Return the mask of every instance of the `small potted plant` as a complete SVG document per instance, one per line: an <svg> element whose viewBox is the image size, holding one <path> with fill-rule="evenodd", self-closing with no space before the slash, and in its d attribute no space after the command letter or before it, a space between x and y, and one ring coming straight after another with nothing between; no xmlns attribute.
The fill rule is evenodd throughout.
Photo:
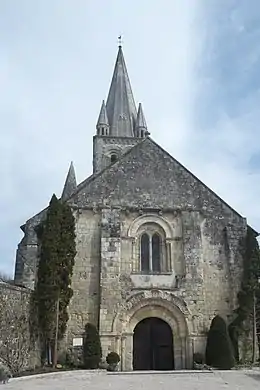
<svg viewBox="0 0 260 390"><path fill-rule="evenodd" d="M118 369L118 363L120 362L120 358L118 354L115 352L111 352L107 355L106 359L107 365L108 363L107 371L117 371Z"/></svg>

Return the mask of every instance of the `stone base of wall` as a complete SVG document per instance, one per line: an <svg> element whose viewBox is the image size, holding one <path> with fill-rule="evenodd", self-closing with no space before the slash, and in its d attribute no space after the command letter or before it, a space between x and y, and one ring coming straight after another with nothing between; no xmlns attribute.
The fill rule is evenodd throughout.
<svg viewBox="0 0 260 390"><path fill-rule="evenodd" d="M133 371L133 333L124 333L123 335L115 334L105 334L101 335L102 355L105 360L108 353L112 351L118 353L120 357L120 369L123 371ZM174 341L173 349L175 353L174 360L174 365L176 370L189 369L193 369L193 353L199 352L203 354L205 353L206 337L204 334L195 336L184 338L179 339L175 338Z"/></svg>
<svg viewBox="0 0 260 390"><path fill-rule="evenodd" d="M25 288L15 286L8 283L0 282L0 358L3 363L8 366L12 373L14 374L40 366L40 349L38 343L31 343L29 322L30 310L30 301L31 291Z"/></svg>

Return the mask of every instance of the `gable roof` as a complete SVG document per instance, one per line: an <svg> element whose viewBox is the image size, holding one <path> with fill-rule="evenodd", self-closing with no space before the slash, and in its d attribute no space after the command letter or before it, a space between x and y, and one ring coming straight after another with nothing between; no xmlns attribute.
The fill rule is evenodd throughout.
<svg viewBox="0 0 260 390"><path fill-rule="evenodd" d="M101 204L106 200L109 204L114 205L122 206L138 204L142 207L147 207L151 206L156 207L174 207L174 203L178 208L185 204L200 209L212 208L214 203L226 213L232 213L239 218L243 218L240 214L224 201L215 193L186 168L160 146L150 138L146 138L132 148L119 159L116 163L112 164L96 175L91 177L83 184L79 186L70 199L71 203L76 203L80 208L94 203ZM162 188L164 180L167 182L167 188ZM164 197L165 201L159 200ZM158 193L158 186L161 187ZM175 198L173 202L173 195Z"/></svg>
<svg viewBox="0 0 260 390"><path fill-rule="evenodd" d="M151 175L156 170L161 182L165 179L169 185L172 180L179 188L179 196L181 191L183 204L200 209L205 210L209 208L216 210L217 208L219 214L233 214L235 218L243 218L241 215L179 162L153 140L147 137L134 146L127 152L121 156L119 160L96 174L91 175L81 182L73 193L67 200L71 204L76 204L80 207L103 204L105 199L110 206L125 206L132 205L149 208L168 208L176 206L173 201L174 194L171 185L167 186L167 191L159 193L159 197L166 196L166 203L158 202L158 192L157 195L157 201L153 199L155 193L162 186L151 179ZM36 224L44 215L48 207L45 208L26 222L35 220ZM179 176L179 181L184 181L181 185L176 182L176 175ZM136 187L138 172L140 176L138 182L141 187ZM145 187L150 190L145 195L142 191ZM127 187L126 183L132 182L131 188ZM166 178L162 178L162 172L166 173ZM147 167L149 167L150 178L147 174ZM153 185L147 188L149 182ZM256 235L260 234L253 229ZM145 180L145 186L142 185ZM195 205L194 198L196 199Z"/></svg>

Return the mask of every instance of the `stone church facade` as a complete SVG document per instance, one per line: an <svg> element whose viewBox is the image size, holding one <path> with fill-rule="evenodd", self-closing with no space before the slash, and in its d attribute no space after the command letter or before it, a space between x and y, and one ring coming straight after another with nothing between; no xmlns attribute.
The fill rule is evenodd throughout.
<svg viewBox="0 0 260 390"><path fill-rule="evenodd" d="M229 321L236 306L236 295L240 286L242 262L241 253L241 241L246 235L247 221L150 138L141 104L136 108L123 54L120 46L107 101L102 103L93 141L93 174L81 183L77 184L73 165L71 164L61 198L70 204L75 217L77 254L75 260L72 288L74 292L69 308L70 316L66 338L67 346L75 346L82 336L85 324L90 321L98 326L102 344L103 357L111 350L120 353L122 370L143 369L176 369L191 368L193 352L204 352L207 331L214 316L218 313ZM37 271L38 253L38 243L35 229L45 216L46 210L42 210L22 226L24 237L18 246L14 281L33 290Z"/></svg>

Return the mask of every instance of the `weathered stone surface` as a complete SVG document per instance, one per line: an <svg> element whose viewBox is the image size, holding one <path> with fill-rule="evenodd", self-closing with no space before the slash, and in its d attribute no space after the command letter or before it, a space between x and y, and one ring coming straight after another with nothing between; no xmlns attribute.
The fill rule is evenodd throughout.
<svg viewBox="0 0 260 390"><path fill-rule="evenodd" d="M117 162L100 174L93 180L84 187L73 197L73 201L80 207L92 205L94 201L96 205L119 206L129 208L139 209L150 208L154 209L191 210L201 211L205 216L210 215L218 222L228 219L236 221L240 221L242 217L237 213L186 169L153 141L147 138L134 147Z"/></svg>
<svg viewBox="0 0 260 390"><path fill-rule="evenodd" d="M40 355L37 347L37 343L33 342L30 337L29 317L30 313L30 291L26 289L11 285L7 283L1 282L0 287L0 361L7 365L13 374L23 371L26 369L33 368L40 364Z"/></svg>
<svg viewBox="0 0 260 390"><path fill-rule="evenodd" d="M107 137L95 136L93 142L93 172L96 174L110 165L111 165L111 155L114 154L118 159L122 157L122 155L129 151L135 145L140 142L141 138L125 137L111 137L113 136Z"/></svg>
<svg viewBox="0 0 260 390"><path fill-rule="evenodd" d="M76 223L76 244L77 252L72 283L74 294L69 307L70 316L65 343L69 349L83 335L85 323L92 322L99 327L104 357L110 351L115 350L121 357L121 369L131 371L133 358L133 334L138 321L148 317L159 317L170 325L174 338L173 347L176 368L191 368L193 352L204 352L207 331L214 316L218 314L229 320L237 304L236 296L240 286L242 266L241 243L246 233L247 221L149 137L144 139L112 132L95 136L93 146L93 175L80 184L67 201L73 210ZM25 235L18 248L15 281L33 289L38 261L38 245L36 227L45 216L45 210L27 221L23 228ZM141 269L141 236L147 233L151 253L154 234L159 240L159 265L155 271L152 255L149 256L149 270ZM124 130L124 115L120 111L120 117L114 118ZM112 154L118 158L117 162L111 161ZM123 100L116 103L121 110Z"/></svg>

